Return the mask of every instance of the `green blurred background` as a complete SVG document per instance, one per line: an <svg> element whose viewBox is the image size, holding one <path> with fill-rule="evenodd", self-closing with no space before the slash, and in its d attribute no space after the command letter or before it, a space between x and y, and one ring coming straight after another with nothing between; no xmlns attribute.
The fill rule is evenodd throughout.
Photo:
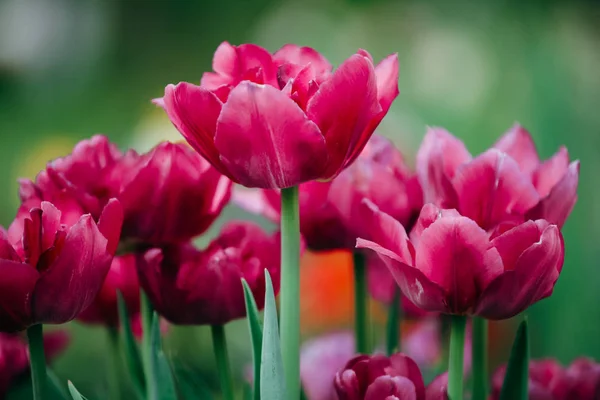
<svg viewBox="0 0 600 400"><path fill-rule="evenodd" d="M599 272L600 188L594 171L600 171L600 3L593 1L491 1L291 0L149 1L0 0L0 191L0 224L8 226L18 205L16 178L33 178L48 160L69 153L74 143L95 133L104 133L121 146L147 150L162 139L180 139L162 112L149 103L151 98L161 96L166 83L199 80L202 72L210 69L213 52L221 41L258 43L273 51L288 42L315 47L337 65L360 47L370 50L376 60L397 51L401 60L400 95L378 132L393 139L411 161L428 124L443 126L464 140L473 154L482 151L517 120L530 130L543 157L548 157L562 144L567 146L573 159L581 159L579 202L564 229L567 250L565 267L552 297L533 307L529 314L533 336L532 349L533 356L555 356L566 362L583 353L600 359L600 276ZM73 324L73 346L56 364L57 374L74 380L85 394L101 391L105 341L102 330ZM212 358L209 338L204 331L172 329L168 339L172 354L209 372ZM233 337L232 351L241 363L248 358L244 322L233 327L244 334ZM231 208L222 219L240 214ZM193 354L201 354L207 362L198 362Z"/></svg>

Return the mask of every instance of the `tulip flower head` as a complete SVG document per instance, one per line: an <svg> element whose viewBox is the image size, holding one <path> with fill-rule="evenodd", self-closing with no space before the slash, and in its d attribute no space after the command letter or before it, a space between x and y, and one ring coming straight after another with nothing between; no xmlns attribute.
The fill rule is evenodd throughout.
<svg viewBox="0 0 600 400"><path fill-rule="evenodd" d="M188 142L219 171L236 182L248 187L271 188L288 188L307 181L332 179L355 160L398 94L398 55L390 55L375 67L372 57L362 49L343 63L333 73L331 64L321 55L311 48L286 45L273 54L254 44L233 46L224 41L217 49L213 59L213 72L207 72L202 77L200 86L184 82L166 87L164 97L154 101L165 109L171 121Z"/></svg>
<svg viewBox="0 0 600 400"><path fill-rule="evenodd" d="M108 202L101 215L97 224L90 214L82 215L77 222L70 226L61 223L61 212L49 202L42 202L40 208L33 208L30 213L30 218L23 218L22 231L20 223L11 226L8 235L0 231L0 331L7 332L23 330L34 324L62 324L75 318L79 313L90 305L99 291L107 274L118 243L122 220L122 210L118 201L113 199Z"/></svg>
<svg viewBox="0 0 600 400"><path fill-rule="evenodd" d="M378 355L371 356L361 355L352 359L336 374L334 384L340 400L369 400L392 399L396 398L406 400L425 400L425 388L422 376L416 363L411 359L400 352L389 357Z"/></svg>
<svg viewBox="0 0 600 400"><path fill-rule="evenodd" d="M416 305L424 310L459 315L477 315L490 319L503 319L512 317L536 302L550 295L562 269L564 258L564 245L559 228L544 220L528 221L511 228L495 230L491 236L471 219L461 215L455 210L441 209L431 204L425 205L413 230L410 239L401 224L366 200L363 210L370 220L368 231L372 240L358 239L356 247L372 249L385 262L404 294Z"/></svg>
<svg viewBox="0 0 600 400"><path fill-rule="evenodd" d="M473 220L486 230L494 229L500 223L507 222L517 224L529 219L544 219L560 227L564 224L577 199L577 193L579 170L579 161L570 162L567 150L562 147L551 159L541 162L532 139L528 132L519 125L515 125L489 150L475 158L470 155L462 142L443 129L439 128L432 128L427 132L417 156L417 171L424 191L425 201L433 203L442 208L455 209L461 214Z"/></svg>
<svg viewBox="0 0 600 400"><path fill-rule="evenodd" d="M274 236L267 235L255 224L239 222L231 222L223 228L218 238L212 241L207 248L201 251L190 245L183 245L151 249L142 256L138 263L138 269L140 284L149 297L155 309L170 322L181 325L222 325L232 320L244 317L246 313L241 277L246 280L254 295L259 308L263 308L265 288L264 269L268 269L273 281L275 293L279 291L279 240Z"/></svg>
<svg viewBox="0 0 600 400"><path fill-rule="evenodd" d="M531 360L529 367L529 399L534 400L597 400L600 396L600 364L586 358L575 359L572 364L565 368L553 359ZM494 374L492 380L492 395L489 400L498 400L499 398L506 371L506 366L501 366Z"/></svg>

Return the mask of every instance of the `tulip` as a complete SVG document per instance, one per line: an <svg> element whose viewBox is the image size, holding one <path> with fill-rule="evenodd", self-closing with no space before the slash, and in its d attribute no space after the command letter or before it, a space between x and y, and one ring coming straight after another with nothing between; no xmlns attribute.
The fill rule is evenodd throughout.
<svg viewBox="0 0 600 400"><path fill-rule="evenodd" d="M600 398L600 364L586 358L578 358L565 369L559 363L552 359L534 360L529 363L529 400L595 400ZM501 366L494 374L492 381L493 392L489 400L498 400L499 398L507 366Z"/></svg>
<svg viewBox="0 0 600 400"><path fill-rule="evenodd" d="M123 206L124 212L123 237L150 244L159 244L175 242L184 242L205 232L220 214L229 200L232 182L222 175L200 156L183 144L175 144L168 142L162 142L146 154L142 155L132 168L128 178L123 182L118 197Z"/></svg>
<svg viewBox="0 0 600 400"><path fill-rule="evenodd" d="M23 230L19 229L22 224L12 225L8 236L0 231L0 331L6 332L19 331L36 324L62 324L73 319L90 305L99 291L108 272L118 241L122 220L122 210L117 200L110 200L104 209L97 224L90 214L83 215L73 226L61 224L61 212L52 203L42 202L40 208L33 208L30 213L30 217L23 220Z"/></svg>
<svg viewBox="0 0 600 400"><path fill-rule="evenodd" d="M204 73L200 86L184 82L166 87L164 98L154 101L165 109L170 120L191 145L219 171L234 181L248 187L271 188L286 188L317 179L328 180L333 178L354 161L398 94L398 55L390 55L375 67L369 53L362 49L348 59L334 72L326 59L313 49L288 44L272 55L267 50L252 44L233 46L224 41L218 48L213 59L213 72Z"/></svg>
<svg viewBox="0 0 600 400"><path fill-rule="evenodd" d="M231 222L222 229L220 235L201 251L195 249L190 245L182 245L150 249L139 259L138 268L140 283L155 309L170 322L180 325L222 325L234 319L243 318L246 314L241 278L247 281L254 295L259 308L263 308L265 291L264 268L268 269L273 279L275 293L279 291L279 255L277 238L266 234L256 224L241 222Z"/></svg>
<svg viewBox="0 0 600 400"><path fill-rule="evenodd" d="M8 389L10 388L15 379L26 373L29 367L29 356L26 341L21 336L12 334L0 333L0 398L4 398ZM49 359L52 359L62 352L68 344L69 337L65 331L55 331L44 335L44 347Z"/></svg>
<svg viewBox="0 0 600 400"><path fill-rule="evenodd" d="M400 352L389 357L378 355L371 356L361 355L352 359L336 374L334 384L340 400L374 400L398 398L408 400L425 400L425 389L424 382L418 367L414 361Z"/></svg>
<svg viewBox="0 0 600 400"><path fill-rule="evenodd" d="M567 150L563 147L550 159L541 163L532 139L528 132L519 125L515 125L489 150L473 159L462 142L443 129L439 128L432 128L427 132L417 156L417 170L424 193L425 202L431 202L442 208L455 208L463 215L470 218L487 230L491 230L503 222L517 224L529 219L544 219L561 228L576 203L579 172L579 161L570 162Z"/></svg>
<svg viewBox="0 0 600 400"><path fill-rule="evenodd" d="M370 220L368 230L373 241L362 239L357 240L357 247L372 249L385 262L404 294L416 305L426 310L458 315L477 315L490 319L503 319L512 317L536 302L550 295L561 271L564 259L564 244L558 227L544 220L528 221L502 232L497 230L491 237L471 219L458 214L456 210L445 210L428 203L423 209L409 239L401 224L366 200L363 211Z"/></svg>
<svg viewBox="0 0 600 400"><path fill-rule="evenodd" d="M333 383L336 373L345 366L347 362L355 356L355 341L352 332L337 332L309 340L302 345L300 371L304 392L309 400L338 400Z"/></svg>
<svg viewBox="0 0 600 400"><path fill-rule="evenodd" d="M432 382L427 386L426 391L426 400L450 400L447 393L448 389L448 373L446 372L434 378Z"/></svg>
<svg viewBox="0 0 600 400"><path fill-rule="evenodd" d="M98 294L92 304L76 318L83 323L100 324L113 328L119 326L119 318L117 296L117 290L121 293L125 302L129 315L136 317L140 310L140 297L139 286L136 267L136 256L133 254L128 254L123 256L115 257L112 262L110 269Z"/></svg>

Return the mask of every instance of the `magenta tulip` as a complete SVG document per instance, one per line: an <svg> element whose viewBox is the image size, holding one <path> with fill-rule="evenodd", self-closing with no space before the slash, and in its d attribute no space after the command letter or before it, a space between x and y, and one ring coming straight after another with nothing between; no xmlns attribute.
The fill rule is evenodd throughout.
<svg viewBox="0 0 600 400"><path fill-rule="evenodd" d="M71 226L61 223L61 213L52 203L42 202L40 208L33 208L30 213L30 217L23 219L23 230L20 223L11 226L8 236L0 230L0 331L7 332L23 330L34 324L60 324L70 321L90 305L99 291L108 272L118 241L122 220L122 210L118 201L113 199L108 202L101 215L97 224L90 214L82 215L77 222Z"/></svg>
<svg viewBox="0 0 600 400"><path fill-rule="evenodd" d="M254 295L259 309L264 306L265 283L264 274L265 268L270 272L276 294L279 290L280 256L278 236L270 236L265 233L256 224L240 222L231 222L223 228L218 238L212 241L206 249L201 251L197 250L190 245L183 245L152 249L146 252L138 261L138 268L140 283L156 310L170 322L181 325L222 325L232 320L244 317L246 313L241 278L247 281Z"/></svg>
<svg viewBox="0 0 600 400"><path fill-rule="evenodd" d="M570 162L567 150L563 147L549 160L541 162L532 139L528 132L519 125L516 125L497 142L493 148L473 159L462 142L443 129L434 127L427 132L417 156L417 171L424 191L425 201L433 203L443 208L455 208L463 215L472 219L485 229L490 231L503 222L520 223L529 219L544 219L562 228L576 201L579 172L579 161Z"/></svg>
<svg viewBox="0 0 600 400"><path fill-rule="evenodd" d="M529 400L596 400L600 398L600 364L586 358L578 358L565 369L559 363L552 359L536 360L531 361L529 367ZM504 379L506 367L502 366L495 372L492 382L492 395L489 400L498 400Z"/></svg>
<svg viewBox="0 0 600 400"><path fill-rule="evenodd" d="M425 388L421 374L418 367L414 361L400 352L389 357L378 355L371 356L361 355L352 359L336 374L334 384L340 400L379 400L384 399L425 400Z"/></svg>
<svg viewBox="0 0 600 400"><path fill-rule="evenodd" d="M171 121L191 145L217 169L234 181L248 187L271 188L288 188L307 181L332 179L355 160L386 113L398 93L398 55L390 55L375 67L369 53L363 50L347 59L334 73L328 61L313 49L288 44L272 55L267 50L252 44L233 46L224 41L218 48L213 59L213 72L204 73L200 86L184 82L166 87L164 97L155 101L165 109Z"/></svg>
<svg viewBox="0 0 600 400"><path fill-rule="evenodd" d="M477 315L490 319L504 319L514 316L536 302L550 295L562 269L564 258L564 245L559 228L544 220L528 221L517 226L495 231L491 237L471 219L460 215L457 211L440 209L431 204L425 205L409 238L402 225L365 199L363 211L369 222L366 231L372 240L359 239L356 247L374 250L386 264L404 294L416 305L428 311L462 315Z"/></svg>

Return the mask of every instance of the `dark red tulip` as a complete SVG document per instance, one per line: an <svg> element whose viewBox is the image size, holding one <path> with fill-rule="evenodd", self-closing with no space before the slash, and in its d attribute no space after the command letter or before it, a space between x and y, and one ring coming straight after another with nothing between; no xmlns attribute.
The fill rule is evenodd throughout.
<svg viewBox="0 0 600 400"><path fill-rule="evenodd" d="M443 208L455 208L463 215L472 219L485 229L490 231L503 222L520 223L528 219L544 219L560 227L564 224L577 199L577 193L579 170L579 161L570 162L567 150L563 146L553 157L541 163L533 141L527 130L516 124L489 150L473 159L462 142L443 129L434 127L427 132L417 156L417 171L424 191L425 201L433 203Z"/></svg>
<svg viewBox="0 0 600 400"><path fill-rule="evenodd" d="M352 359L336 374L334 384L340 400L380 400L384 399L425 400L425 388L422 376L416 363L411 359L400 352L389 357L378 355L371 356L361 355Z"/></svg>
<svg viewBox="0 0 600 400"><path fill-rule="evenodd" d="M365 231L372 240L358 239L356 247L373 249L387 265L403 293L416 305L426 310L450 314L477 315L490 319L504 319L514 316L536 302L550 295L561 271L564 259L564 245L559 228L544 220L528 221L516 226L496 231L491 236L471 219L461 215L455 210L440 209L430 203L424 206L409 239L402 225L392 217L380 210L366 199L363 211L369 223L365 225Z"/></svg>
<svg viewBox="0 0 600 400"><path fill-rule="evenodd" d="M129 315L135 316L139 313L140 305L140 296L136 265L136 258L135 254L127 254L127 255L115 257L112 262L110 269L105 279L102 287L92 304L78 316L78 320L86 323L99 324L105 325L111 327L115 327L119 325L119 320L117 296L117 291L120 291L126 304Z"/></svg>
<svg viewBox="0 0 600 400"><path fill-rule="evenodd" d="M3 399L7 391L11 386L15 379L26 373L29 368L29 356L26 339L18 335L12 334L0 333L0 398ZM45 352L49 362L57 355L64 350L69 341L69 337L65 331L55 331L44 334L44 342Z"/></svg>
<svg viewBox="0 0 600 400"><path fill-rule="evenodd" d="M309 400L338 400L334 386L334 380L336 373L346 365L348 361L355 356L355 342L353 332L337 332L309 340L302 345L301 352L300 371L303 388Z"/></svg>
<svg viewBox="0 0 600 400"><path fill-rule="evenodd" d="M205 232L218 216L229 200L232 182L216 170L205 160L186 145L163 142L155 147L148 153L141 156L125 175L129 179L124 179L118 197L123 206L124 212L123 237L151 244L159 244L186 241Z"/></svg>
<svg viewBox="0 0 600 400"><path fill-rule="evenodd" d="M90 213L96 220L110 198L118 198L124 208L124 218L122 237L124 241L142 242L146 244L156 244L185 241L204 232L217 217L229 200L231 187L231 181L219 173L205 160L183 144L161 143L146 154L138 155L133 149L123 154L105 136L97 135L76 145L71 155L52 161L36 178L35 182L23 179L20 183L20 194L22 205L19 210L17 220L25 218L32 207L39 207L41 201L50 201L63 213L63 222L73 224L81 214Z"/></svg>
<svg viewBox="0 0 600 400"><path fill-rule="evenodd" d="M551 359L535 360L530 362L529 369L529 400L600 400L600 364L586 358L579 358L565 369L556 361ZM493 391L490 400L498 400L504 379L506 367L502 366L496 371L492 380L492 387Z"/></svg>
<svg viewBox="0 0 600 400"><path fill-rule="evenodd" d="M122 210L118 201L113 199L108 202L101 215L97 224L90 214L83 215L71 226L61 223L61 212L52 203L42 202L40 208L33 208L30 212L30 216L10 228L8 237L4 232L0 232L0 331L8 332L23 330L34 324L60 324L70 321L90 305L99 291L108 272L117 245L122 222Z"/></svg>
<svg viewBox="0 0 600 400"><path fill-rule="evenodd" d="M390 55L375 67L371 56L362 49L343 63L333 73L331 64L315 50L288 44L272 55L267 50L252 44L233 46L224 41L218 48L213 59L213 72L204 73L200 86L184 82L166 87L164 97L155 101L165 109L171 121L192 146L216 168L234 181L248 187L271 188L286 188L317 179L324 180L332 179L354 161L398 94L398 55Z"/></svg>
<svg viewBox="0 0 600 400"><path fill-rule="evenodd" d="M264 268L270 272L276 294L279 289L280 262L279 257L279 241L277 236L266 235L258 225L242 222L231 222L223 228L218 238L212 241L207 248L201 251L197 250L190 245L173 246L162 249L151 249L142 256L138 263L140 283L157 311L172 323L182 325L219 325L246 316L241 278L246 279L255 297L259 308L263 308L265 291Z"/></svg>

